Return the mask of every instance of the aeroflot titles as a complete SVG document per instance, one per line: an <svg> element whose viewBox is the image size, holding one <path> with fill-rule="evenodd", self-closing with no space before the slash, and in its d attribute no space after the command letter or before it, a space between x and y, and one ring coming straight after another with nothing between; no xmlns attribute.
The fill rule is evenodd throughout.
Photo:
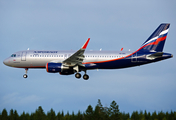
<svg viewBox="0 0 176 120"><path fill-rule="evenodd" d="M58 51L34 51L34 53L58 53Z"/></svg>
<svg viewBox="0 0 176 120"><path fill-rule="evenodd" d="M34 53L58 53L58 51L34 51ZM124 53L118 53L121 54L126 54Z"/></svg>

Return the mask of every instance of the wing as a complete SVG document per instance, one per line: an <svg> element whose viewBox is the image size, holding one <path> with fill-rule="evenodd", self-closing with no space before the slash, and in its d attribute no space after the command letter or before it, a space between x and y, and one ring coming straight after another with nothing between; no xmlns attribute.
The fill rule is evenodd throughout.
<svg viewBox="0 0 176 120"><path fill-rule="evenodd" d="M82 62L83 62L85 56L83 55L85 50L86 49L88 44L90 40L90 38L88 38L88 39L85 43L81 48L82 49L80 49L68 58L67 59L63 61L63 64L67 66L77 66L75 65L83 66Z"/></svg>

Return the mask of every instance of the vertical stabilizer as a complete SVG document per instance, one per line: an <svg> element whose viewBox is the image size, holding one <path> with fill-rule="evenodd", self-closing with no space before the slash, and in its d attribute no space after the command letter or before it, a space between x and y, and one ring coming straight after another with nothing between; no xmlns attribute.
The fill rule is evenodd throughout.
<svg viewBox="0 0 176 120"><path fill-rule="evenodd" d="M158 52L162 52L164 47L165 42L169 28L170 24L164 23L162 24L160 24L160 25L151 35L142 45L142 46L138 51L146 52L151 51Z"/></svg>

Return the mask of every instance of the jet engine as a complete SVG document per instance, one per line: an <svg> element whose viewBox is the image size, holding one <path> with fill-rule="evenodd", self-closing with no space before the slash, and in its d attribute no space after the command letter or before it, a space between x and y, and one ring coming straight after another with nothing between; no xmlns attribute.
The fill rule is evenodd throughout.
<svg viewBox="0 0 176 120"><path fill-rule="evenodd" d="M61 72L62 70L62 63L47 63L46 66L46 71L52 73Z"/></svg>
<svg viewBox="0 0 176 120"><path fill-rule="evenodd" d="M73 68L71 68L67 66L65 66L61 63L47 63L46 66L46 71L50 73L57 73L58 72L62 75L67 75L74 74L74 72Z"/></svg>

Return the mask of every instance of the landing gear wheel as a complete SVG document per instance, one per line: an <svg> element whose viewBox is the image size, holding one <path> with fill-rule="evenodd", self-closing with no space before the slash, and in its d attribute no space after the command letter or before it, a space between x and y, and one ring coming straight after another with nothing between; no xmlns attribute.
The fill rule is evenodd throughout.
<svg viewBox="0 0 176 120"><path fill-rule="evenodd" d="M27 74L24 74L23 77L26 78L28 77Z"/></svg>
<svg viewBox="0 0 176 120"><path fill-rule="evenodd" d="M90 77L86 74L84 74L83 77L84 80L88 80L89 78Z"/></svg>
<svg viewBox="0 0 176 120"><path fill-rule="evenodd" d="M79 79L80 77L81 79L81 74L80 73L76 73L75 76L75 77Z"/></svg>

